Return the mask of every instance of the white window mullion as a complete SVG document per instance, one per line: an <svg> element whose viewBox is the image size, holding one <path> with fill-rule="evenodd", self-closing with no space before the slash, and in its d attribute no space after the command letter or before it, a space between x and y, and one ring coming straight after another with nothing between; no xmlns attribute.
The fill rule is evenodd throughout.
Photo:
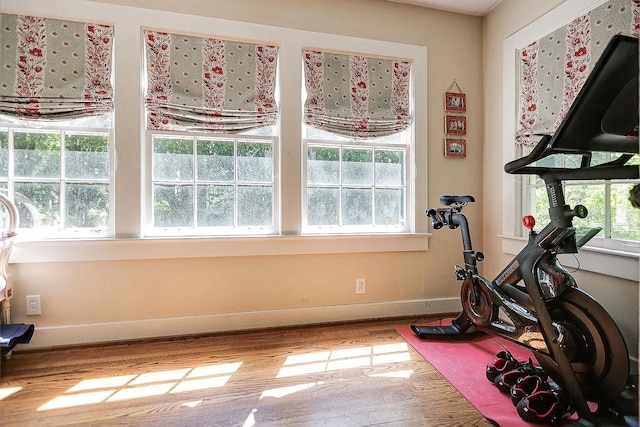
<svg viewBox="0 0 640 427"><path fill-rule="evenodd" d="M66 192L67 188L66 183L65 152L66 148L65 144L66 132L62 131L60 133L60 167L59 176L60 200L59 204L60 226L63 231L66 227Z"/></svg>
<svg viewBox="0 0 640 427"><path fill-rule="evenodd" d="M300 55L304 41L299 37L287 37L287 42L281 44L279 53L278 66L278 88L280 115L279 126L279 181L276 189L279 195L279 210L280 214L278 231L282 234L295 235L302 233L303 215L302 205L306 207L306 183L305 179L307 149L302 143L302 129L301 125L303 114L301 105L303 82L303 65Z"/></svg>
<svg viewBox="0 0 640 427"><path fill-rule="evenodd" d="M198 138L194 137L193 142L192 168L193 172L192 177L193 192L192 196L193 204L192 208L193 210L193 218L192 229L194 230L198 228L198 193L197 188L198 181L197 152Z"/></svg>
<svg viewBox="0 0 640 427"><path fill-rule="evenodd" d="M377 225L376 216L376 187L377 189L376 182L376 173L375 162L377 149L374 147L372 150L372 156L371 160L372 170L372 179L371 181L372 185L370 189L371 195L371 201L372 199L371 207L372 223L374 227Z"/></svg>
<svg viewBox="0 0 640 427"><path fill-rule="evenodd" d="M142 46L142 36L139 25L128 20L123 20L114 26L114 73L116 77L114 83L114 104L115 118L113 164L118 166L111 169L113 188L117 202L112 209L115 225L114 236L124 238L141 237L143 228L143 210L146 206L149 214L152 210L152 186L150 178L151 153L145 150L145 140L151 143L151 136L145 133L145 116L142 106L143 98L140 84L142 72L141 58Z"/></svg>
<svg viewBox="0 0 640 427"><path fill-rule="evenodd" d="M11 199L15 200L15 157L14 130L11 126L8 129L8 187L8 194Z"/></svg>
<svg viewBox="0 0 640 427"><path fill-rule="evenodd" d="M238 201L239 193L238 170L238 164L239 166L238 157L238 139L234 137L233 141L234 151L233 163L234 161L234 180L233 184L234 188L233 218L233 224L234 228L237 228L239 224L239 218Z"/></svg>
<svg viewBox="0 0 640 427"><path fill-rule="evenodd" d="M343 198L344 185L343 182L343 164L344 166L343 158L343 154L344 148L341 144L339 147L339 165L338 196L338 224L341 228L344 225L343 220L344 203Z"/></svg>
<svg viewBox="0 0 640 427"><path fill-rule="evenodd" d="M612 225L611 216L612 212L611 201L611 181L605 181L604 186L605 213L604 222L605 220L604 228L605 234L605 238L610 239L612 235Z"/></svg>

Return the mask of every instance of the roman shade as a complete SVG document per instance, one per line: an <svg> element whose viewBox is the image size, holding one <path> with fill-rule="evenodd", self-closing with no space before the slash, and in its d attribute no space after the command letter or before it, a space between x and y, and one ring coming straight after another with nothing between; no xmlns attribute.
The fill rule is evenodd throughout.
<svg viewBox="0 0 640 427"><path fill-rule="evenodd" d="M81 117L108 114L113 110L113 91L111 83L113 31L113 26L9 14L0 14L0 113L14 118L32 120L66 120Z"/></svg>
<svg viewBox="0 0 640 427"><path fill-rule="evenodd" d="M517 145L533 146L538 142L542 135L555 133L601 54L611 38L618 33L638 37L640 26L640 3L630 0L609 0L543 37L532 42L518 51L519 68L519 111L515 140Z"/></svg>
<svg viewBox="0 0 640 427"><path fill-rule="evenodd" d="M334 53L308 49L303 51L305 82L307 96L304 106L305 124L331 132L358 138L370 138L384 136L400 132L410 126L412 119L410 108L410 78L411 62L407 61Z"/></svg>
<svg viewBox="0 0 640 427"><path fill-rule="evenodd" d="M276 124L278 111L275 99L275 80L278 52L277 46L175 34L153 31L145 31L146 63L146 96L147 130L240 132Z"/></svg>

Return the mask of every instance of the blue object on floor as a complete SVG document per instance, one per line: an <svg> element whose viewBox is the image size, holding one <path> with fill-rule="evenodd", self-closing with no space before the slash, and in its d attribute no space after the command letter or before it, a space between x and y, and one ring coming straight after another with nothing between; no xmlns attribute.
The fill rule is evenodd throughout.
<svg viewBox="0 0 640 427"><path fill-rule="evenodd" d="M30 342L35 329L33 324L7 324L5 325L0 325L0 345L1 355L3 356L8 353L18 344L25 344Z"/></svg>

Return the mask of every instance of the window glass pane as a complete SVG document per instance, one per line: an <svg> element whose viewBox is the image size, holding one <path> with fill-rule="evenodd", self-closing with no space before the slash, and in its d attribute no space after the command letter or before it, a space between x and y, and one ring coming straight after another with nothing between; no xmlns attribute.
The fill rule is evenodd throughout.
<svg viewBox="0 0 640 427"><path fill-rule="evenodd" d="M193 140L190 138L168 138L156 137L154 140L154 150L153 163L154 179L159 180L180 181L193 179Z"/></svg>
<svg viewBox="0 0 640 427"><path fill-rule="evenodd" d="M339 223L339 190L336 188L309 188L307 192L308 222L309 225L334 225Z"/></svg>
<svg viewBox="0 0 640 427"><path fill-rule="evenodd" d="M376 206L375 219L377 225L399 225L404 223L404 215L403 190L393 189L375 189L375 200Z"/></svg>
<svg viewBox="0 0 640 427"><path fill-rule="evenodd" d="M565 202L572 207L580 203L587 207L589 213L586 219L574 218L574 227L605 227L605 186L601 184L588 184L584 181L572 182L564 182L563 186L565 197ZM544 181L537 176L531 175L525 178L528 185L528 194L527 205L524 214L534 215L536 221L536 229L540 230L550 222L548 197ZM550 156L553 158L541 159L545 166L560 167L567 167L568 163L575 161L577 156ZM599 237L605 237L602 231ZM569 167L576 167L575 163ZM580 165L578 161L577 168Z"/></svg>
<svg viewBox="0 0 640 427"><path fill-rule="evenodd" d="M9 148L8 141L8 131L4 131L0 130L0 177L4 178L8 178L8 167L9 163L8 146Z"/></svg>
<svg viewBox="0 0 640 427"><path fill-rule="evenodd" d="M156 184L154 187L154 227L193 227L193 185L162 185Z"/></svg>
<svg viewBox="0 0 640 427"><path fill-rule="evenodd" d="M272 187L268 186L238 186L238 226L273 226L273 194Z"/></svg>
<svg viewBox="0 0 640 427"><path fill-rule="evenodd" d="M606 163L610 158L610 153L600 152L594 152L592 155L591 161L591 165L596 165Z"/></svg>
<svg viewBox="0 0 640 427"><path fill-rule="evenodd" d="M225 226L230 227L234 225L234 219L233 215L234 209L234 187L231 185L198 185L198 210L197 215L198 221L197 226L202 227L212 227Z"/></svg>
<svg viewBox="0 0 640 427"><path fill-rule="evenodd" d="M582 156L576 155L563 155L562 162L560 162L563 167L568 168L574 169L576 168L580 168L582 160Z"/></svg>
<svg viewBox="0 0 640 427"><path fill-rule="evenodd" d="M371 189L348 188L344 188L342 192L343 203L342 214L343 225L372 225L372 207L372 193Z"/></svg>
<svg viewBox="0 0 640 427"><path fill-rule="evenodd" d="M38 228L36 227L56 228L60 228L60 183L29 182L15 182L15 202L18 209L20 220L19 228Z"/></svg>
<svg viewBox="0 0 640 427"><path fill-rule="evenodd" d="M60 178L60 133L24 132L16 132L14 134L15 162L15 176L23 177Z"/></svg>
<svg viewBox="0 0 640 427"><path fill-rule="evenodd" d="M549 205L547 193L545 187L534 187L531 192L532 194L529 200L529 211L525 214L533 215L536 221L537 229L542 229L546 224L550 222L549 211Z"/></svg>
<svg viewBox="0 0 640 427"><path fill-rule="evenodd" d="M307 184L339 184L340 180L339 148L319 147L308 147L307 158Z"/></svg>
<svg viewBox="0 0 640 427"><path fill-rule="evenodd" d="M215 181L234 181L234 141L197 140L197 165L198 171L197 176L198 180Z"/></svg>
<svg viewBox="0 0 640 427"><path fill-rule="evenodd" d="M256 182L271 183L273 175L273 157L272 146L270 143L254 142L238 142L237 152L238 158L238 181L243 182Z"/></svg>
<svg viewBox="0 0 640 427"><path fill-rule="evenodd" d="M372 185L373 181L372 152L372 149L359 149L351 148L343 150L343 184Z"/></svg>
<svg viewBox="0 0 640 427"><path fill-rule="evenodd" d="M629 194L631 189L636 183L626 183L624 184L613 184L611 187L611 228L611 238L640 241L640 209L634 208L629 201Z"/></svg>
<svg viewBox="0 0 640 427"><path fill-rule="evenodd" d="M588 215L585 219L574 218L574 226L579 227L605 227L606 210L605 201L605 186L596 184L594 185L565 185L565 199L567 204L572 207L578 204L584 205L588 211ZM599 237L604 237L604 233L600 233Z"/></svg>
<svg viewBox="0 0 640 427"><path fill-rule="evenodd" d="M221 135L213 137L186 138L154 135L154 174L152 178L155 198L153 203L154 217L153 226L158 228L175 227L190 228L183 233L211 234L214 227L221 229L215 233L230 234L239 227L261 227L260 233L269 232L266 228L274 226L274 142L270 139L259 140L257 136L252 139ZM171 181L183 184L175 186L171 185ZM164 234L161 230L150 232Z"/></svg>
<svg viewBox="0 0 640 427"><path fill-rule="evenodd" d="M65 165L67 178L84 179L107 179L109 175L108 140L108 135L104 134L85 135L79 134L65 134Z"/></svg>
<svg viewBox="0 0 640 427"><path fill-rule="evenodd" d="M312 227L329 226L337 226L336 231L353 232L350 226L371 227L376 225L395 226L394 231L406 226L405 210L406 196L405 170L406 166L406 147L380 147L363 142L361 146L343 145L336 141L327 141L322 144L311 144L307 145L306 184L306 226ZM310 229L311 232L320 232L320 229Z"/></svg>
<svg viewBox="0 0 640 427"><path fill-rule="evenodd" d="M108 184L95 184L67 184L66 189L66 197L65 228L99 228L106 229L108 226L109 212L109 188Z"/></svg>
<svg viewBox="0 0 640 427"><path fill-rule="evenodd" d="M403 183L404 152L399 150L376 150L375 155L375 181L376 185L380 185L401 186Z"/></svg>

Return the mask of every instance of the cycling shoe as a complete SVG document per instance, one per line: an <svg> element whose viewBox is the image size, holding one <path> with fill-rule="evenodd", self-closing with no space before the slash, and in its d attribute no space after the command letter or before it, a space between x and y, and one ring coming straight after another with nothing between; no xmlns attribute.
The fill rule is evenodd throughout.
<svg viewBox="0 0 640 427"><path fill-rule="evenodd" d="M505 350L496 354L496 358L490 363L486 367L486 377L490 382L494 382L495 378L499 375L506 372L513 370L519 366L520 362L515 359L509 351Z"/></svg>
<svg viewBox="0 0 640 427"><path fill-rule="evenodd" d="M494 380L494 383L502 393L510 393L511 387L521 378L532 375L536 375L546 380L547 376L542 368L534 365L530 358L527 362L520 362L516 368L506 372L497 375Z"/></svg>
<svg viewBox="0 0 640 427"><path fill-rule="evenodd" d="M565 395L559 390L542 390L522 398L517 405L517 411L522 419L529 422L554 424L571 415L574 411Z"/></svg>
<svg viewBox="0 0 640 427"><path fill-rule="evenodd" d="M551 390L551 384L541 377L537 375L530 375L519 378L513 386L511 386L510 392L513 403L516 407L521 399L534 393L540 391Z"/></svg>

